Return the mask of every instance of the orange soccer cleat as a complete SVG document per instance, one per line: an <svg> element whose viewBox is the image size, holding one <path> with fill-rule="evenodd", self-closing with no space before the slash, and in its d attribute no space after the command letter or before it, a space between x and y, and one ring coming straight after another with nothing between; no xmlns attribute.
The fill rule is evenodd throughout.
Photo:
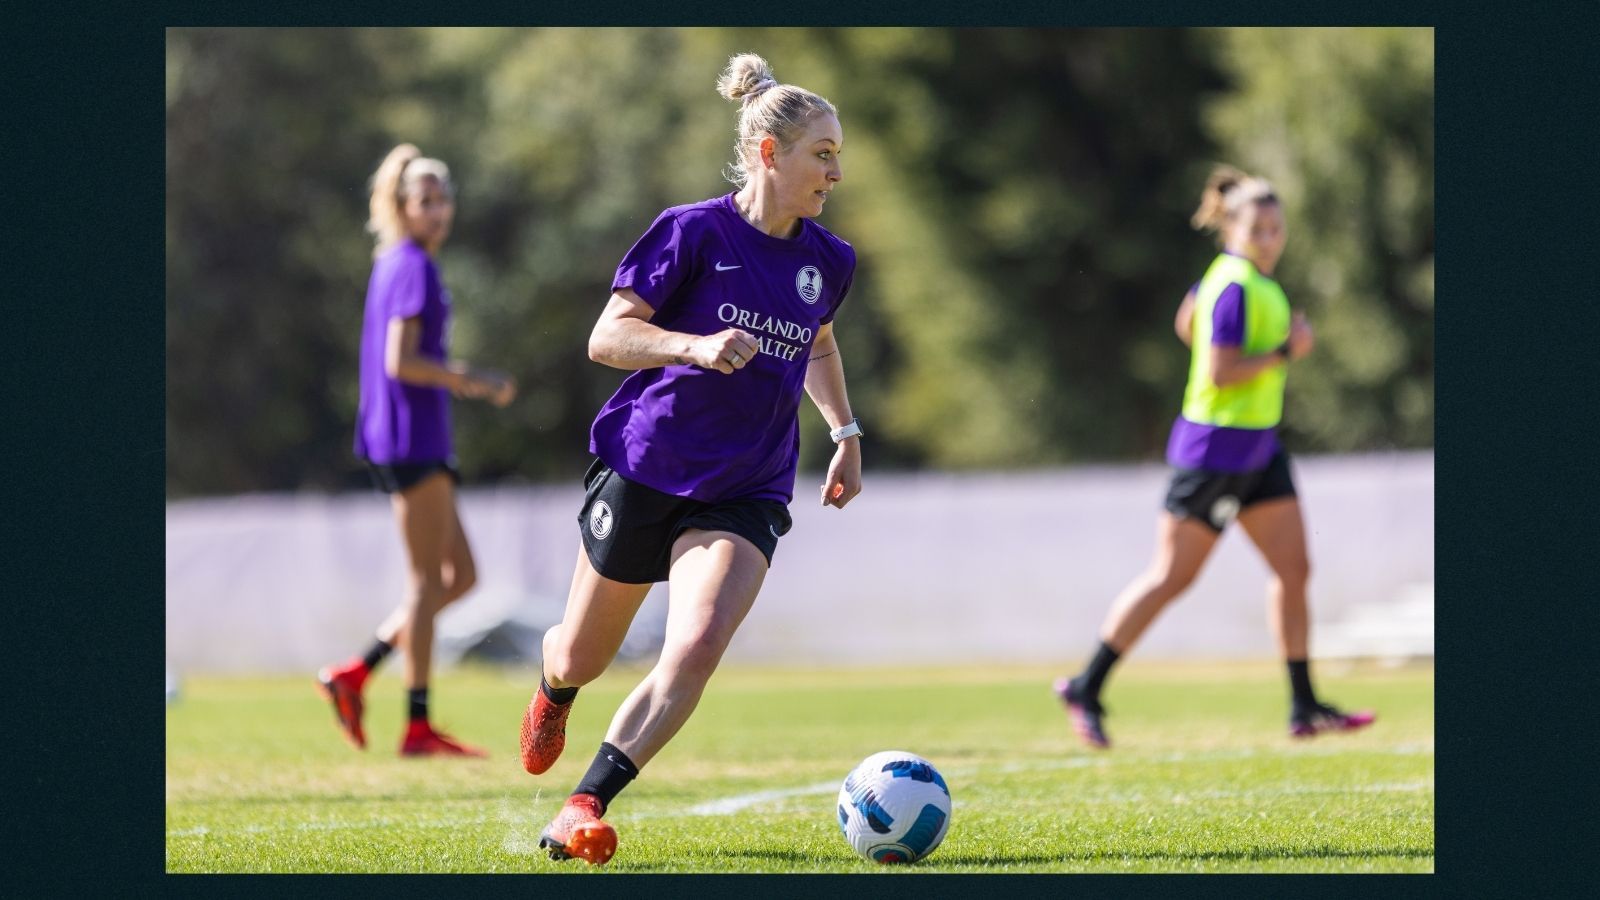
<svg viewBox="0 0 1600 900"><path fill-rule="evenodd" d="M563 751L565 742L565 728L572 703L556 704L547 697L542 688L535 688L534 695L525 712L521 728L521 758L526 771L535 775L542 774L552 767Z"/></svg>
<svg viewBox="0 0 1600 900"><path fill-rule="evenodd" d="M603 808L599 798L591 794L576 794L569 797L559 813L541 835L539 846L548 850L551 859L558 860L580 857L592 865L603 865L614 855L617 844L617 836L613 827L600 819Z"/></svg>

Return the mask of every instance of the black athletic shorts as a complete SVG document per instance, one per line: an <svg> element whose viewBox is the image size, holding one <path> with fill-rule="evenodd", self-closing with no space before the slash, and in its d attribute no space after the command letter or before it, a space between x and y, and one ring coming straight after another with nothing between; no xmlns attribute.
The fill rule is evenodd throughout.
<svg viewBox="0 0 1600 900"><path fill-rule="evenodd" d="M1243 473L1232 473L1194 469L1175 469L1165 500L1165 508L1177 518L1192 518L1220 534L1240 511L1263 501L1296 495L1287 453L1280 449L1264 469Z"/></svg>
<svg viewBox="0 0 1600 900"><path fill-rule="evenodd" d="M417 484L436 471L446 471L458 486L462 480L453 460L438 460L417 463L380 464L368 461L367 465L375 487L382 492L390 494L404 492Z"/></svg>
<svg viewBox="0 0 1600 900"><path fill-rule="evenodd" d="M577 518L583 544L595 571L607 578L624 583L645 584L668 579L673 543L687 529L726 531L747 539L761 551L770 566L779 538L793 527L786 505L772 500L747 499L711 503L667 494L625 479L597 458L585 476L586 498Z"/></svg>

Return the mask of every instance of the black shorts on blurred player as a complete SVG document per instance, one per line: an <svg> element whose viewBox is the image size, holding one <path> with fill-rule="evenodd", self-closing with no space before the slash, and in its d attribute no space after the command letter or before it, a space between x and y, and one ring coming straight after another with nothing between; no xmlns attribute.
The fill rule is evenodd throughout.
<svg viewBox="0 0 1600 900"><path fill-rule="evenodd" d="M392 494L406 491L437 471L446 471L458 486L462 481L454 462L446 460L438 460L415 463L380 464L368 461L367 465L375 487L385 493Z"/></svg>
<svg viewBox="0 0 1600 900"><path fill-rule="evenodd" d="M1194 519L1219 534L1242 511L1257 503L1278 498L1296 496L1287 453L1280 448L1264 469L1243 473L1231 473L1197 469L1175 469L1164 504L1175 517Z"/></svg>

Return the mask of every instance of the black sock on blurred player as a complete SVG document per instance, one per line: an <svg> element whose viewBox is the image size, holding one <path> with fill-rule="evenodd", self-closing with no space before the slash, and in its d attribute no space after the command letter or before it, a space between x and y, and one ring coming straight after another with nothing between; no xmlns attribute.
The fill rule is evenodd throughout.
<svg viewBox="0 0 1600 900"><path fill-rule="evenodd" d="M1312 689L1309 672L1309 662L1305 659L1299 660L1288 660L1287 664L1292 693L1292 704L1295 710L1308 709L1316 705L1317 701Z"/></svg>
<svg viewBox="0 0 1600 900"><path fill-rule="evenodd" d="M541 682L540 689L551 702L557 705L562 705L572 702L579 690L576 686L558 689L552 688L541 674Z"/></svg>
<svg viewBox="0 0 1600 900"><path fill-rule="evenodd" d="M387 657L394 648L391 644L379 639L373 645L366 653L363 658L364 665L369 672L375 669L382 660Z"/></svg>
<svg viewBox="0 0 1600 900"><path fill-rule="evenodd" d="M1073 680L1085 700L1097 702L1104 682L1114 664L1118 661L1120 654L1102 640L1098 646L1096 653L1084 671Z"/></svg>
<svg viewBox="0 0 1600 900"><path fill-rule="evenodd" d="M588 771L575 789L573 794L592 794L600 799L603 811L608 808L615 796L638 775L638 767L623 753L608 742L603 742Z"/></svg>
<svg viewBox="0 0 1600 900"><path fill-rule="evenodd" d="M428 720L428 688L425 686L420 688L408 689L409 718L411 722Z"/></svg>

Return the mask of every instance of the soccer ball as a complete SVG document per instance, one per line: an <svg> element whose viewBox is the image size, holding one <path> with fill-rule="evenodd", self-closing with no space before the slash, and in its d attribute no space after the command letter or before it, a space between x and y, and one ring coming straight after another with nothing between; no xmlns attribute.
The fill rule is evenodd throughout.
<svg viewBox="0 0 1600 900"><path fill-rule="evenodd" d="M845 778L838 797L837 817L845 838L862 857L881 863L909 863L921 859L937 848L947 833L952 803L944 778L927 760L906 751L883 751L867 757Z"/></svg>

